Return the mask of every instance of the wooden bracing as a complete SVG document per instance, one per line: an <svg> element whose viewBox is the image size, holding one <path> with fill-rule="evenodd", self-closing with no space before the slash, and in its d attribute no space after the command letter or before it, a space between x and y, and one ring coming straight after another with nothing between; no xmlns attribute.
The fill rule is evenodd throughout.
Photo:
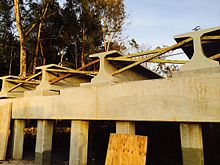
<svg viewBox="0 0 220 165"><path fill-rule="evenodd" d="M96 60L95 60L77 69L76 68L75 72L84 70L84 69L88 68L88 67L93 65L99 62L101 60L98 59ZM51 85L55 83L68 77L72 75L73 73L71 73L71 70L69 73L60 77L54 79L50 81L50 83ZM82 73L84 72L80 72L80 74L88 74L86 72ZM91 74L98 74L94 72L94 73ZM74 72L74 70L72 70L73 72Z"/></svg>
<svg viewBox="0 0 220 165"><path fill-rule="evenodd" d="M22 81L20 81L20 83L16 85L7 91L7 92L11 92L13 90L17 88L25 83L31 82L29 81L36 77L40 75L41 73L42 75L42 72L38 72L38 73L33 75L26 79ZM9 79L9 81L10 81L10 80Z"/></svg>
<svg viewBox="0 0 220 165"><path fill-rule="evenodd" d="M159 59L158 57L170 51L185 47L185 46L189 45L192 40L193 39L189 37L184 40L173 45L169 47L152 50L147 51L145 52L141 52L127 55L116 57L107 57L108 62L109 61L128 62L132 62L132 63L113 72L112 76L116 75L129 69L145 62L161 63L180 64L184 64L190 60L175 60ZM55 69L47 68L46 71L63 73L64 75L55 78L49 81L51 85L64 79L75 74L88 75L95 75L98 73L95 71L85 71L88 67L92 66L100 62L100 59L97 59L77 69ZM29 81L31 80L42 73L43 72L40 72L24 80L16 79L18 80L12 79L7 79L8 82L19 83L16 85L7 91L10 92L20 86L24 84L31 84L38 85L39 83L40 82ZM204 36L200 39L204 42L208 42L212 40L220 40L220 36ZM208 58L214 60L220 58L220 53L218 53Z"/></svg>

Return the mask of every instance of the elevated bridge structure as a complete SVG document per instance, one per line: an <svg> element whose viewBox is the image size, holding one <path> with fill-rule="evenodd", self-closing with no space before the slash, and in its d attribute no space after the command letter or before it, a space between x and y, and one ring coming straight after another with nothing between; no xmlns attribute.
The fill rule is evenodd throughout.
<svg viewBox="0 0 220 165"><path fill-rule="evenodd" d="M174 36L177 43L169 47L125 56L121 53L116 51L112 51L95 54L89 56L95 60L82 67L75 70L53 64L39 67L37 74L31 76L25 79L13 76L2 77L2 88L0 94L0 122L1 126L0 147L0 158L4 159L7 146L8 132L3 131L9 129L10 122L14 122L13 135L13 147L12 155L13 159L22 159L23 151L25 120L37 120L37 133L35 153L35 164L50 164L50 157L52 148L53 128L53 124L55 120L71 120L71 132L69 158L69 165L83 165L87 164L89 122L93 121L104 120L109 120L116 121L116 133L135 134L135 122L140 121L147 122L151 121L158 122L179 122L183 165L204 165L203 139L201 123L220 123L220 69L219 65L220 55L220 27L216 27ZM140 65L145 62L151 62L184 64L178 72L172 73L172 77L164 78L156 73ZM168 60L157 58L166 52L181 48L191 60ZM89 66L99 63L99 71L90 71L86 70Z"/></svg>

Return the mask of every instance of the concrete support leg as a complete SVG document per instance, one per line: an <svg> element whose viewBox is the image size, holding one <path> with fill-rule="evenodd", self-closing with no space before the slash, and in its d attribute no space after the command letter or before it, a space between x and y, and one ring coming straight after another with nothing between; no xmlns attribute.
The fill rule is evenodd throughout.
<svg viewBox="0 0 220 165"><path fill-rule="evenodd" d="M202 129L200 124L191 124L185 123L187 124L180 124L181 145L182 151L183 165L204 165L204 159L203 144L202 133Z"/></svg>
<svg viewBox="0 0 220 165"><path fill-rule="evenodd" d="M23 155L23 151L24 137L25 120L14 120L13 138L13 144L12 155L12 159L22 159Z"/></svg>
<svg viewBox="0 0 220 165"><path fill-rule="evenodd" d="M116 123L116 133L123 134L128 134L135 135L135 122L130 122L124 121L126 122L122 121L124 122L118 121Z"/></svg>
<svg viewBox="0 0 220 165"><path fill-rule="evenodd" d="M50 165L51 154L52 146L53 127L53 121L45 120L38 120L37 125L37 136L36 140L35 157L35 164L38 165Z"/></svg>
<svg viewBox="0 0 220 165"><path fill-rule="evenodd" d="M85 165L87 164L87 160L88 142L88 138L89 122L87 121L72 121L71 124L71 131L70 148L69 165Z"/></svg>

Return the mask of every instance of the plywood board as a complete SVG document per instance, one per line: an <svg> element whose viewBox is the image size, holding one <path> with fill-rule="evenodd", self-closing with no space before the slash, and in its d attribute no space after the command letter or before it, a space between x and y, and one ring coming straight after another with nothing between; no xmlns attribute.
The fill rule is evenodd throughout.
<svg viewBox="0 0 220 165"><path fill-rule="evenodd" d="M148 137L144 136L133 135L119 134L111 134L110 136L107 153L105 165L145 165L146 161L147 147Z"/></svg>
<svg viewBox="0 0 220 165"><path fill-rule="evenodd" d="M10 128L11 114L11 103L8 104L0 106L0 160L4 160L6 155L8 140L10 132Z"/></svg>

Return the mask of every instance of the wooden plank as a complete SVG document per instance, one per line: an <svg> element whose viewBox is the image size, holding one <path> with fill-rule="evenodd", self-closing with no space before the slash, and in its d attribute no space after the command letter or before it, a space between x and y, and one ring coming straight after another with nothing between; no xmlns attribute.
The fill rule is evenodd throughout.
<svg viewBox="0 0 220 165"><path fill-rule="evenodd" d="M128 58L141 56L151 54L157 53L166 49L167 48L162 48L158 49L151 50L144 52L140 52L132 54L126 55L127 56L116 57L118 58L122 58L120 59L124 58ZM200 39L205 40L219 40L220 38L220 36L204 36Z"/></svg>
<svg viewBox="0 0 220 165"><path fill-rule="evenodd" d="M69 73L63 76L59 77L58 77L54 79L50 82L51 85L59 81L68 77L72 75L73 74ZM89 63L84 66L77 69L75 70L80 71L86 68L95 64L99 62L101 60L97 59L99 60L95 60Z"/></svg>
<svg viewBox="0 0 220 165"><path fill-rule="evenodd" d="M50 81L50 85L51 85L59 81L68 77L72 75L72 74L69 73L60 77L58 77Z"/></svg>
<svg viewBox="0 0 220 165"><path fill-rule="evenodd" d="M137 57L146 55L151 54L157 53L164 50L165 49L167 48L161 48L159 49L150 50L145 52L140 52L132 54L129 54L124 56L116 57L119 58L126 58Z"/></svg>
<svg viewBox="0 0 220 165"><path fill-rule="evenodd" d="M10 92L20 86L26 82L27 82L32 79L36 77L42 73L42 72L43 71L39 72L38 73L31 76L25 80L23 81L25 82L22 82L16 85L7 91L8 92Z"/></svg>
<svg viewBox="0 0 220 165"><path fill-rule="evenodd" d="M93 65L99 62L100 60L101 59L96 59L98 60L95 60L77 69L75 70L81 71L79 70L84 70L85 68L89 68L88 67Z"/></svg>
<svg viewBox="0 0 220 165"><path fill-rule="evenodd" d="M46 71L55 72L65 73L78 74L86 74L90 75L97 74L97 72L93 71L82 71L72 70L68 70L54 69L46 69Z"/></svg>
<svg viewBox="0 0 220 165"><path fill-rule="evenodd" d="M184 64L190 60L171 60L157 59L152 59L147 62L161 63L165 63L180 64ZM108 58L107 59L107 60L114 61L130 61L134 62L139 61L145 59L143 58L135 58L137 59L129 58L118 58L110 57Z"/></svg>
<svg viewBox="0 0 220 165"><path fill-rule="evenodd" d="M208 58L215 60L213 59L217 59L220 58L220 53L217 54L210 57Z"/></svg>
<svg viewBox="0 0 220 165"><path fill-rule="evenodd" d="M159 52L154 54L155 55L148 56L148 57L141 60L133 63L116 71L112 73L112 77L113 76L122 72L135 66L147 61L159 56L165 53L178 48L186 43L190 42L191 40L192 42L192 38L188 38L178 43L166 48Z"/></svg>
<svg viewBox="0 0 220 165"><path fill-rule="evenodd" d="M146 163L147 147L148 137L146 136L129 135L121 134L110 134L110 136L107 153L105 164L106 165L145 165Z"/></svg>
<svg viewBox="0 0 220 165"><path fill-rule="evenodd" d="M11 103L4 105L0 106L0 160L4 160L6 156L7 146L10 133L10 129L11 115L12 104Z"/></svg>
<svg viewBox="0 0 220 165"><path fill-rule="evenodd" d="M12 79L6 79L7 82L17 83L21 83L30 84L39 85L39 82L35 81L28 81L28 82L24 80Z"/></svg>
<svg viewBox="0 0 220 165"><path fill-rule="evenodd" d="M219 40L220 38L220 36L204 36L200 38L203 40Z"/></svg>

